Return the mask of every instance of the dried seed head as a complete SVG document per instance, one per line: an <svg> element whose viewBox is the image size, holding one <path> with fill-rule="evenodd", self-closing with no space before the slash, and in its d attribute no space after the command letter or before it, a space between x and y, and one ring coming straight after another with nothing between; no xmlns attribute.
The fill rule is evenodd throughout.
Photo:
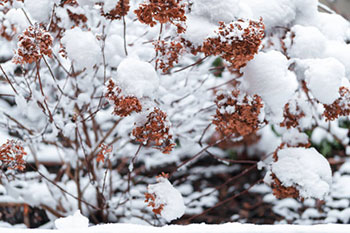
<svg viewBox="0 0 350 233"><path fill-rule="evenodd" d="M53 42L52 36L43 28L36 24L36 25L28 27L18 38L19 39L17 52L13 60L14 63L19 64L24 64L29 63L36 62L42 58L42 56L46 55L50 57L52 56L52 51L51 47Z"/></svg>
<svg viewBox="0 0 350 233"><path fill-rule="evenodd" d="M118 87L115 84L112 80L109 80L109 82L107 88L107 92L105 95L106 98L114 104L114 109L113 114L116 115L123 117L128 116L133 112L141 112L142 108L141 104L138 98L133 96L124 96L121 94L122 90Z"/></svg>
<svg viewBox="0 0 350 233"><path fill-rule="evenodd" d="M17 170L22 171L25 169L25 163L24 158L27 154L24 150L24 149L21 143L17 141L13 140L8 140L7 142L0 147L0 158L1 168L6 167L9 169Z"/></svg>
<svg viewBox="0 0 350 233"><path fill-rule="evenodd" d="M101 15L108 19L113 20L118 20L127 15L130 9L129 0L119 0L114 8L108 12L104 12L103 10L103 6L101 9Z"/></svg>
<svg viewBox="0 0 350 233"><path fill-rule="evenodd" d="M348 88L342 87L339 90L340 96L335 102L329 105L324 104L324 106L325 110L323 114L326 118L326 120L332 121L336 119L341 116L346 116L350 115L350 91Z"/></svg>
<svg viewBox="0 0 350 233"><path fill-rule="evenodd" d="M147 24L151 26L151 27L155 26L158 22L162 24L170 23L176 26L178 33L182 33L185 31L185 27L182 25L186 22L185 10L186 4L180 4L182 0L148 0L148 2L140 4L139 8L134 11L138 18L141 23Z"/></svg>
<svg viewBox="0 0 350 233"><path fill-rule="evenodd" d="M170 153L175 145L172 141L172 137L173 137L170 133L170 125L167 119L167 114L156 107L147 117L147 121L144 125L134 128L132 133L136 140L137 141L142 143L148 146L153 146L158 149L167 154Z"/></svg>
<svg viewBox="0 0 350 233"><path fill-rule="evenodd" d="M226 60L230 65L234 69L238 69L246 65L247 62L253 59L255 54L258 53L258 50L264 36L264 31L265 27L261 20L258 22L250 20L247 22L243 20L239 20L226 25L224 22L219 22L220 25L218 30L216 33L218 37L209 38L202 44L201 51L207 56L212 55L219 56Z"/></svg>
<svg viewBox="0 0 350 233"><path fill-rule="evenodd" d="M216 130L224 135L230 135L235 134L240 136L244 136L248 135L257 131L259 127L262 123L259 117L261 110L263 106L261 97L257 95L251 96L241 93L240 90L235 90L230 93L224 94L218 94L215 102L217 107L216 114L214 117L213 123L216 125Z"/></svg>

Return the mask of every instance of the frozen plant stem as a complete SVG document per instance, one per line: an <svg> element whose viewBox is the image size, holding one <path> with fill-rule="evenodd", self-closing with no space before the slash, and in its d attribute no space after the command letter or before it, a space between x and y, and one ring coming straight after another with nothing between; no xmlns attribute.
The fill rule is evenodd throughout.
<svg viewBox="0 0 350 233"><path fill-rule="evenodd" d="M126 25L125 16L122 16L123 22L123 32L124 46L125 55L128 56L127 48L126 37Z"/></svg>

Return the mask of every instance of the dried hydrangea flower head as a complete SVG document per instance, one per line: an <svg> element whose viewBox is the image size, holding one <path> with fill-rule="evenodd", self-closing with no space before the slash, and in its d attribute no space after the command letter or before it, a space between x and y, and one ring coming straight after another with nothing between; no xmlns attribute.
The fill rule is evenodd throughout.
<svg viewBox="0 0 350 233"><path fill-rule="evenodd" d="M246 65L247 62L253 59L258 50L264 36L264 31L265 27L261 19L259 22L250 20L246 21L240 19L236 21L226 24L223 22L219 22L220 25L218 30L216 33L218 37L209 38L205 41L202 46L201 51L207 56L211 55L220 56L228 62L234 69L238 69Z"/></svg>
<svg viewBox="0 0 350 233"><path fill-rule="evenodd" d="M217 94L217 97L215 102L217 107L213 122L216 126L217 131L225 135L231 135L235 134L241 136L245 136L253 133L258 130L260 125L262 124L262 120L260 118L260 114L262 110L263 105L262 100L258 95L250 96L246 94L241 93L240 90L234 90L230 93L221 93Z"/></svg>
<svg viewBox="0 0 350 233"><path fill-rule="evenodd" d="M185 212L185 208L184 201L180 192L174 188L170 182L169 182L167 174L163 173L157 177L157 183L155 184L148 185L147 189L147 193L145 193L145 202L149 204L147 205L152 208L152 212L156 214L160 215L164 218L169 222L173 220L181 217Z"/></svg>
<svg viewBox="0 0 350 233"><path fill-rule="evenodd" d="M103 6L101 9L101 15L108 19L113 20L118 20L127 15L130 9L129 0L119 0L115 6L114 8L107 12L104 12Z"/></svg>
<svg viewBox="0 0 350 233"><path fill-rule="evenodd" d="M177 41L170 41L170 42L163 40L159 41L158 41L153 45L155 45L155 49L161 56L157 58L156 62L158 67L165 73L176 64L179 62L179 57L181 54L184 48L184 46L181 42Z"/></svg>
<svg viewBox="0 0 350 233"><path fill-rule="evenodd" d="M128 116L133 112L141 112L142 108L141 104L138 98L133 96L124 96L121 94L122 90L117 86L115 84L112 80L109 80L107 87L107 92L105 95L106 98L114 104L114 109L113 114L122 117Z"/></svg>
<svg viewBox="0 0 350 233"><path fill-rule="evenodd" d="M177 28L177 32L182 34L185 30L183 23L186 21L185 10L186 5L181 3L182 0L148 0L147 3L142 3L137 10L134 11L138 18L141 23L147 24L151 26L151 27L155 26L158 22L162 24L169 23L174 24Z"/></svg>
<svg viewBox="0 0 350 233"><path fill-rule="evenodd" d="M112 146L104 145L106 144L101 144L99 147L100 149L97 155L96 161L99 162L104 162L107 157L109 156L112 151L113 147Z"/></svg>
<svg viewBox="0 0 350 233"><path fill-rule="evenodd" d="M282 127L286 127L287 129L291 128L295 128L299 126L299 120L304 117L305 117L305 114L300 108L295 101L293 104L292 102L285 104L283 116L284 116L284 119L282 123L280 123L281 128Z"/></svg>
<svg viewBox="0 0 350 233"><path fill-rule="evenodd" d="M175 145L172 141L172 136L170 132L170 124L167 118L166 113L162 111L158 108L154 108L154 110L148 114L146 123L133 129L132 135L135 137L136 141L140 142L147 146L153 146L158 149L167 154L170 153Z"/></svg>
<svg viewBox="0 0 350 233"><path fill-rule="evenodd" d="M270 169L266 176L269 176L271 187L272 185L273 193L277 198L289 198L289 197L302 199L307 198L323 199L328 192L329 192L332 181L332 174L330 166L326 158L313 148L295 147L286 147L282 144L274 153L274 160L271 164Z"/></svg>
<svg viewBox="0 0 350 233"><path fill-rule="evenodd" d="M341 116L349 116L350 114L350 91L349 89L345 87L341 87L339 91L340 95L340 97L333 103L329 105L324 104L324 106L325 110L323 114L326 118L327 120L332 121L336 119Z"/></svg>
<svg viewBox="0 0 350 233"><path fill-rule="evenodd" d="M24 150L24 149L20 142L19 142L15 140L7 140L7 142L0 147L0 160L1 166L2 168L6 167L9 169L17 170L22 171L25 169L25 163L24 158L27 154Z"/></svg>
<svg viewBox="0 0 350 233"><path fill-rule="evenodd" d="M18 37L19 41L18 44L18 48L15 56L13 60L15 64L23 64L36 62L41 59L45 55L52 57L52 50L51 45L52 47L53 40L52 36L43 28L40 25L36 24L34 26L30 26Z"/></svg>

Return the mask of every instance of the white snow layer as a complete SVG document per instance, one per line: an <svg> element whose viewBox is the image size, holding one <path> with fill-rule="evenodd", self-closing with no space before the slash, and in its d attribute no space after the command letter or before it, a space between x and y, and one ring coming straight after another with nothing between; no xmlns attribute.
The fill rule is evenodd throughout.
<svg viewBox="0 0 350 233"><path fill-rule="evenodd" d="M146 97L153 97L157 91L159 87L159 78L154 68L150 63L146 62L133 58L126 58L119 64L117 72L117 77L116 81L123 91L127 95L131 95L135 96L139 98Z"/></svg>
<svg viewBox="0 0 350 233"><path fill-rule="evenodd" d="M314 97L322 103L325 104L332 104L336 99L340 97L339 93L339 89L342 83L342 80L345 76L345 69L343 65L337 60L333 58L328 58L324 59L314 59L306 61L308 68L305 72L305 77L307 85Z"/></svg>
<svg viewBox="0 0 350 233"><path fill-rule="evenodd" d="M259 225L235 223L225 223L227 224L215 225L204 224L178 225L172 225L161 227L157 227L129 224L109 224L94 226L88 228L78 229L74 228L61 230L29 229L0 228L0 232L9 233L141 233L139 232L146 233L214 233L212 232L221 233L282 233L346 233L350 232L350 225L344 224L338 224L308 225L303 226L299 225Z"/></svg>
<svg viewBox="0 0 350 233"><path fill-rule="evenodd" d="M252 13L248 6L243 2L245 1L237 0L214 1L212 0L194 0L192 8L192 14L209 19L211 23L217 24L221 21L227 23L229 23L236 18L248 18L252 16Z"/></svg>
<svg viewBox="0 0 350 233"><path fill-rule="evenodd" d="M59 1L55 0L25 0L24 3L25 8L29 13L31 17L35 20L39 22L44 22L49 20L52 9L55 2L57 3Z"/></svg>
<svg viewBox="0 0 350 233"><path fill-rule="evenodd" d="M296 25L292 28L290 34L287 36L287 47L291 47L287 49L288 53L291 57L304 59L309 58L317 58L322 56L326 48L326 43L327 41L324 35L315 27ZM293 43L290 45L288 45L288 42L291 43L290 38L293 38Z"/></svg>
<svg viewBox="0 0 350 233"><path fill-rule="evenodd" d="M267 107L266 112L269 119L277 123L281 122L283 119L283 106L287 103L294 93L298 85L295 74L288 70L288 60L283 54L277 51L271 51L267 52L261 52L255 56L255 58L249 62L246 67L242 69L243 73L243 87L248 93L252 95L256 94L261 96Z"/></svg>
<svg viewBox="0 0 350 233"><path fill-rule="evenodd" d="M83 31L78 27L74 28L66 31L61 41L64 46L65 46L68 58L72 60L75 68L79 70L86 68L89 70L92 70L93 66L99 62L101 58L101 49L99 45L97 40L94 35L91 31Z"/></svg>
<svg viewBox="0 0 350 233"><path fill-rule="evenodd" d="M278 159L279 160L271 164L271 170L282 183L286 187L290 187L292 186L297 188L301 197L323 199L325 195L329 192L332 179L332 174L330 166L327 160L313 148L287 148L279 151L277 155Z"/></svg>
<svg viewBox="0 0 350 233"><path fill-rule="evenodd" d="M66 229L70 229L77 228L75 229L87 228L89 224L89 222L88 218L82 215L81 215L80 211L76 211L74 215L63 218L58 218L60 219L55 220L55 225L57 229L62 230Z"/></svg>
<svg viewBox="0 0 350 233"><path fill-rule="evenodd" d="M180 192L172 186L170 182L166 178L162 177L159 177L156 184L148 185L148 192L155 195L156 199L155 200L156 205L158 206L163 203L164 207L161 212L161 216L167 220L169 222L175 219L182 217L182 216L185 212L186 206L185 208L184 201Z"/></svg>

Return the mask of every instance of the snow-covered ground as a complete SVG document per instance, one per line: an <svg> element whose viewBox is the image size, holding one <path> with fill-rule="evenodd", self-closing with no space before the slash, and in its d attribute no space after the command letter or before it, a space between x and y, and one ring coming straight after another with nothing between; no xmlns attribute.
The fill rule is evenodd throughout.
<svg viewBox="0 0 350 233"><path fill-rule="evenodd" d="M217 225L193 224L185 226L173 225L161 227L155 227L138 225L128 224L110 224L95 226L87 228L75 228L60 230L52 230L30 229L26 230L22 229L16 229L0 228L0 233L78 233L82 232L87 233L150 233L214 233L212 232L221 233L283 233L350 233L350 225L339 224L317 225L311 226L289 225L258 225L234 223L226 223L228 224Z"/></svg>

